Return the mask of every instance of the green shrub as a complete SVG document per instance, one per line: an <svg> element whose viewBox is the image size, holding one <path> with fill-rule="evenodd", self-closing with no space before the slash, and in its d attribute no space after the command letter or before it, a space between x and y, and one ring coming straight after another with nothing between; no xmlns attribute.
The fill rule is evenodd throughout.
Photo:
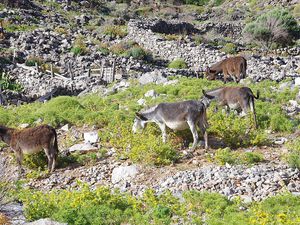
<svg viewBox="0 0 300 225"><path fill-rule="evenodd" d="M48 217L58 221L70 224L80 224L84 225L93 224L139 224L176 224L180 223L187 224L202 224L205 219L205 224L211 225L242 224L248 225L259 224L297 224L300 219L300 198L289 193L283 193L279 195L268 198L260 202L256 202L245 204L238 199L231 201L226 197L216 193L193 191L183 192L183 198L174 197L169 191L157 196L153 190L146 190L143 196L138 198L116 191L112 194L109 188L100 187L95 190L91 190L86 186L82 186L80 190L74 191L60 190L62 191L52 191L45 193L40 191L24 190L20 190L17 194L18 198L24 205L24 211L26 219L30 221Z"/></svg>
<svg viewBox="0 0 300 225"><path fill-rule="evenodd" d="M254 21L246 25L243 32L250 38L250 40L256 41L264 46L269 49L275 45L284 46L288 44L291 44L293 40L299 37L299 33L300 29L296 21L292 15L291 15L287 9L280 8L276 8L272 10L261 15Z"/></svg>
<svg viewBox="0 0 300 225"><path fill-rule="evenodd" d="M98 46L97 50L102 53L102 54L106 56L109 55L109 51L110 52L108 44L104 43L100 43Z"/></svg>
<svg viewBox="0 0 300 225"><path fill-rule="evenodd" d="M135 59L146 59L149 55L150 54L143 49L144 48L138 47L134 47L130 49L129 49L126 54L129 56L133 57Z"/></svg>
<svg viewBox="0 0 300 225"><path fill-rule="evenodd" d="M11 80L7 74L3 73L1 73L0 78L0 86L2 90L12 90L17 92L21 92L23 89L23 88L20 84L16 83L12 80Z"/></svg>
<svg viewBox="0 0 300 225"><path fill-rule="evenodd" d="M75 54L73 55L85 55L88 51L87 47L84 41L84 37L83 36L79 36L75 39L72 49L71 47L71 52Z"/></svg>
<svg viewBox="0 0 300 225"><path fill-rule="evenodd" d="M230 148L226 148L222 149L218 149L215 154L214 159L218 164L225 165L226 163L231 164L235 164L237 160L237 154L233 152L232 152Z"/></svg>
<svg viewBox="0 0 300 225"><path fill-rule="evenodd" d="M227 54L236 54L237 52L237 46L235 44L231 43L228 43L220 50L226 53Z"/></svg>
<svg viewBox="0 0 300 225"><path fill-rule="evenodd" d="M104 29L103 33L108 36L112 38L122 38L126 36L127 34L127 27L125 26L109 25L111 26L106 26Z"/></svg>
<svg viewBox="0 0 300 225"><path fill-rule="evenodd" d="M289 165L291 167L300 169L300 139L298 138L294 140L287 143L286 146L289 150L289 152L284 158Z"/></svg>
<svg viewBox="0 0 300 225"><path fill-rule="evenodd" d="M221 165L225 165L226 163L231 164L240 164L251 165L260 162L262 162L264 159L263 155L259 153L255 152L245 152L241 153L232 151L231 149L227 147L227 148L217 150L214 157L214 161Z"/></svg>
<svg viewBox="0 0 300 225"><path fill-rule="evenodd" d="M203 6L207 5L210 1L211 0L185 0L185 4L190 4L194 5Z"/></svg>
<svg viewBox="0 0 300 225"><path fill-rule="evenodd" d="M37 64L39 66L41 66L43 63L43 59L40 58L36 56L29 56L27 60L25 61L25 65L28 66L35 66Z"/></svg>
<svg viewBox="0 0 300 225"><path fill-rule="evenodd" d="M187 67L187 65L185 61L183 60L185 59L179 59L181 58L177 59L176 59L169 63L168 68L179 69L186 69Z"/></svg>
<svg viewBox="0 0 300 225"><path fill-rule="evenodd" d="M121 42L117 44L112 46L110 49L112 53L118 55L128 57L132 57L135 59L141 59L145 60L151 58L151 54L138 45L138 43L131 41L127 42Z"/></svg>
<svg viewBox="0 0 300 225"><path fill-rule="evenodd" d="M300 17L300 3L299 3L295 5L293 12L294 17L299 19Z"/></svg>

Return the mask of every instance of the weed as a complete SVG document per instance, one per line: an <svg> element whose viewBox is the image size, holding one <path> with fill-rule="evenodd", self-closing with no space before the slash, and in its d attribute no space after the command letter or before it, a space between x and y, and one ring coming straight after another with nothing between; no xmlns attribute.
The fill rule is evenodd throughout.
<svg viewBox="0 0 300 225"><path fill-rule="evenodd" d="M187 67L187 65L185 61L184 60L184 59L179 58L177 59L176 59L169 63L168 68L177 69L186 69Z"/></svg>

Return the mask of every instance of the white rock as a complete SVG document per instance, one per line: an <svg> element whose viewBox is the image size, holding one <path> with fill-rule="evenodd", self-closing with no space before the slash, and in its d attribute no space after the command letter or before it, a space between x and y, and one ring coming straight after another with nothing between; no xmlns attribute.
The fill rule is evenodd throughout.
<svg viewBox="0 0 300 225"><path fill-rule="evenodd" d="M176 80L171 80L169 81L164 83L163 86L170 85L174 85L178 83L180 81Z"/></svg>
<svg viewBox="0 0 300 225"><path fill-rule="evenodd" d="M20 128L22 129L27 128L30 126L28 123L23 123L25 124L20 124L19 127Z"/></svg>
<svg viewBox="0 0 300 225"><path fill-rule="evenodd" d="M138 171L137 167L135 165L131 165L129 166L121 166L114 168L112 172L112 176L111 179L113 184L115 184L123 180L129 180L133 178L137 175Z"/></svg>
<svg viewBox="0 0 300 225"><path fill-rule="evenodd" d="M47 218L45 219L39 219L39 220L28 223L25 223L25 225L67 225L67 223L62 223L54 221L50 220L52 219Z"/></svg>
<svg viewBox="0 0 300 225"><path fill-rule="evenodd" d="M99 139L98 133L97 131L93 131L91 132L85 132L84 135L84 142L87 143L97 143Z"/></svg>
<svg viewBox="0 0 300 225"><path fill-rule="evenodd" d="M136 102L140 105L145 105L146 101L147 100L140 98L142 99L140 99Z"/></svg>
<svg viewBox="0 0 300 225"><path fill-rule="evenodd" d="M98 148L93 146L89 143L83 143L81 144L76 144L69 148L70 153L71 152L80 151L93 151L98 150Z"/></svg>
<svg viewBox="0 0 300 225"><path fill-rule="evenodd" d="M60 128L60 130L65 131L69 131L69 127L70 129L69 124L65 124L64 126Z"/></svg>
<svg viewBox="0 0 300 225"><path fill-rule="evenodd" d="M298 78L295 78L295 86L300 86L300 77L296 77Z"/></svg>
<svg viewBox="0 0 300 225"><path fill-rule="evenodd" d="M150 97L155 98L159 95L154 91L156 90L151 90L147 91L144 95L146 97Z"/></svg>
<svg viewBox="0 0 300 225"><path fill-rule="evenodd" d="M289 104L290 102L291 106L296 107L298 106L298 104L296 100L289 100Z"/></svg>

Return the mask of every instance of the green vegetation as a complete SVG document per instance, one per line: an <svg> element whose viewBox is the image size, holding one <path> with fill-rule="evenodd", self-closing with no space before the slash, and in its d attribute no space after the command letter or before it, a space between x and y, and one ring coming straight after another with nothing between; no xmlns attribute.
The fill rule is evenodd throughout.
<svg viewBox="0 0 300 225"><path fill-rule="evenodd" d="M249 165L254 164L260 162L262 162L264 158L262 154L255 152L245 152L241 153L232 151L231 149L227 147L228 148L222 149L218 149L215 154L213 160L217 162L217 163L221 165L225 165L226 163L231 164L244 164Z"/></svg>
<svg viewBox="0 0 300 225"><path fill-rule="evenodd" d="M37 64L39 66L41 66L43 63L43 59L39 58L41 57L33 56L29 56L27 60L25 61L25 65L28 66L35 66Z"/></svg>
<svg viewBox="0 0 300 225"><path fill-rule="evenodd" d="M287 162L289 165L290 166L294 168L299 168L300 170L300 139L298 138L296 139L294 139L294 140L287 143L286 146L289 150L289 153L285 156L284 157Z"/></svg>
<svg viewBox="0 0 300 225"><path fill-rule="evenodd" d="M104 34L114 39L117 38L122 38L126 36L127 34L127 27L125 26L109 25L110 26L106 26L103 31Z"/></svg>
<svg viewBox="0 0 300 225"><path fill-rule="evenodd" d="M72 49L71 47L71 52L75 54L76 55L85 55L88 51L87 47L85 43L84 38L83 36L78 36L74 42Z"/></svg>
<svg viewBox="0 0 300 225"><path fill-rule="evenodd" d="M111 46L110 50L113 54L125 57L132 57L135 59L148 60L152 58L152 57L151 53L147 51L140 46L139 47L138 43L131 41L127 42L121 42L115 45Z"/></svg>
<svg viewBox="0 0 300 225"><path fill-rule="evenodd" d="M109 45L106 43L102 43L102 42L98 44L98 46L97 50L102 53L102 54L106 56L109 55L110 50L109 49Z"/></svg>
<svg viewBox="0 0 300 225"><path fill-rule="evenodd" d="M209 90L223 85L222 81L209 81L205 79L187 78L178 78L179 82L175 86L171 85L161 85L149 84L144 86L136 85L133 80L129 89L104 97L100 97L95 94L79 97L60 96L45 103L35 103L23 105L6 109L0 107L0 124L11 126L16 126L22 123L27 123L34 125L38 119L42 119L44 123L52 125L56 127L61 126L67 123L78 126L87 125L94 125L100 130L99 135L103 145L113 146L116 150L118 156L127 158L128 157L134 162L138 162L148 164L161 165L168 164L177 160L180 155L178 150L182 147L183 140L193 141L189 129L185 132L176 132L168 130L168 140L166 144L162 143L161 132L159 128L154 124L149 124L143 132L138 134L133 134L131 130L135 114L138 111L143 107L136 103L147 91L153 90L160 95L156 99L146 98L147 105L152 106L161 102L172 102L200 98L202 89ZM262 145L269 144L265 130L270 130L275 132L288 133L292 132L299 126L299 120L296 118L288 118L282 109L282 105L287 103L291 99L295 99L298 92L297 87L293 90L288 88L277 92L280 83L278 83L267 80L261 82L249 85L255 94L259 89L261 98L255 101L258 124L258 130L254 129L252 115L247 116L242 118L232 113L228 116L220 110L215 113L213 103L208 110L208 118L210 126L208 132L209 136L213 136L222 140L226 145L232 149L244 146ZM272 102L264 100L272 98ZM227 85L236 85L228 83ZM204 138L200 135L200 139Z"/></svg>
<svg viewBox="0 0 300 225"><path fill-rule="evenodd" d="M236 54L237 52L237 46L233 43L229 43L225 44L223 48L220 50L226 53L227 54Z"/></svg>
<svg viewBox="0 0 300 225"><path fill-rule="evenodd" d="M10 90L19 92L22 91L23 88L22 87L20 84L16 83L8 77L8 75L2 72L0 75L0 85L2 90Z"/></svg>
<svg viewBox="0 0 300 225"><path fill-rule="evenodd" d="M215 193L192 191L184 192L181 200L175 197L168 191L157 197L152 190L147 190L141 198L132 197L128 194L123 194L116 191L112 194L108 188L101 187L95 190L90 190L87 186L83 185L80 191L51 191L47 193L37 191L21 190L17 197L24 203L24 210L26 218L30 221L48 217L58 221L70 224L75 224L88 225L95 224L99 225L104 224L176 224L180 222L187 224L202 224L205 219L205 224L211 225L240 224L250 225L263 224L298 224L300 221L300 197L292 195L288 193L283 193L260 202L246 204L241 202L241 199L237 198L233 201L230 201L225 197Z"/></svg>
<svg viewBox="0 0 300 225"><path fill-rule="evenodd" d="M287 9L280 8L276 8L261 15L254 21L246 25L243 32L249 37L251 41L255 41L268 49L273 48L284 46L292 43L299 36L300 28L297 22Z"/></svg>
<svg viewBox="0 0 300 225"><path fill-rule="evenodd" d="M185 61L184 60L184 59L179 58L177 59L176 59L169 63L168 68L179 69L186 69L187 67L187 65Z"/></svg>

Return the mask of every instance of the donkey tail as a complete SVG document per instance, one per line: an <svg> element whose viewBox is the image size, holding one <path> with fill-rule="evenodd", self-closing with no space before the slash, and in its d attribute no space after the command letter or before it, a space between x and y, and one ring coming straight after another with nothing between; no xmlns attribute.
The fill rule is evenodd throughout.
<svg viewBox="0 0 300 225"><path fill-rule="evenodd" d="M256 99L258 99L260 94L259 90L257 90L256 97L253 93L253 97Z"/></svg>
<svg viewBox="0 0 300 225"><path fill-rule="evenodd" d="M58 148L57 133L55 129L53 128L54 137L53 142L51 147L52 147L54 151L55 149L55 157L57 157L58 153L59 153Z"/></svg>

